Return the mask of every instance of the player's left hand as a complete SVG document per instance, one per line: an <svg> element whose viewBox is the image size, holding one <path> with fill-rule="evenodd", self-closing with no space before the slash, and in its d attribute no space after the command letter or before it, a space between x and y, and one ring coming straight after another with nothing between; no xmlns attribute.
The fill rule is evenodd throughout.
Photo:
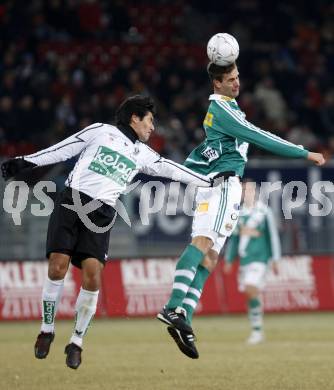
<svg viewBox="0 0 334 390"><path fill-rule="evenodd" d="M32 168L36 166L36 164L27 161L22 158L13 158L15 159L10 159L2 163L1 168L2 176L6 181L12 178L17 175L17 174L23 170L28 168Z"/></svg>

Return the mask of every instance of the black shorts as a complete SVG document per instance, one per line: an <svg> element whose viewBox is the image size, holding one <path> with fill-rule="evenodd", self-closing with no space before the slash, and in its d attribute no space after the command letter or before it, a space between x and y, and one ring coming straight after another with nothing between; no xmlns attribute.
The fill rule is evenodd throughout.
<svg viewBox="0 0 334 390"><path fill-rule="evenodd" d="M108 251L111 228L102 233L92 231L85 225L76 212L61 205L66 204L73 205L72 191L76 191L80 196L82 205L89 202L93 199L85 194L72 189L67 186L63 191L58 194L55 202L55 206L49 221L47 238L46 253L47 257L53 252L62 253L70 255L72 264L81 269L81 262L85 259L89 257L97 258L100 262L104 264L106 260ZM88 213L89 220L99 227L105 227L114 222L117 215L116 211L109 205L103 203L99 208L92 212Z"/></svg>

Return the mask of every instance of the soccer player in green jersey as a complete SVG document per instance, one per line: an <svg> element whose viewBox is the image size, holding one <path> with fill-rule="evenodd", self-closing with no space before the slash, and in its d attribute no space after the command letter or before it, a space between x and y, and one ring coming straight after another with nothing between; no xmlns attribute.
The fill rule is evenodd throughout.
<svg viewBox="0 0 334 390"><path fill-rule="evenodd" d="M264 340L263 327L263 312L259 295L265 284L265 280L269 265L270 263L276 273L277 269L277 263L281 257L281 251L279 235L273 214L270 208L261 201L256 199L256 182L248 181L243 184L243 203L241 209L238 223L227 244L225 259L224 272L228 274L232 268L232 263L238 256L240 260L239 277L238 276L239 291L244 293L246 297L248 306L248 315L252 331L247 343L251 345L260 343Z"/></svg>
<svg viewBox="0 0 334 390"><path fill-rule="evenodd" d="M237 223L242 190L240 181L242 177L247 159L247 152L249 143L284 157L307 159L320 166L325 163L322 153L314 153L259 128L248 122L235 99L239 94L240 85L238 69L236 63L223 67L210 62L207 69L213 87L214 93L209 97L210 103L204 122L204 129L207 137L198 147L194 149L185 162L185 166L199 173L210 175L217 173L224 174L225 180L222 184L211 189L199 189L196 198L196 209L194 214L192 230L192 241L185 249L176 266L172 292L169 300L162 310L158 313L157 318L168 325L168 331L175 341L182 352L192 358L198 358L198 352L194 343L195 339L191 325L193 313L200 299L205 282L217 263L219 253L223 246L227 237L231 235Z"/></svg>

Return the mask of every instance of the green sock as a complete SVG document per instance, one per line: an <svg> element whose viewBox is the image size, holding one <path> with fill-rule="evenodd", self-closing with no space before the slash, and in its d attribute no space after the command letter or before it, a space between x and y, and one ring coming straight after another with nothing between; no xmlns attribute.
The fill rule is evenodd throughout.
<svg viewBox="0 0 334 390"><path fill-rule="evenodd" d="M190 244L185 248L176 266L176 270L174 276L173 289L169 301L166 306L168 308L174 308L182 305L182 303L195 276L198 267L204 258L204 254L196 247Z"/></svg>
<svg viewBox="0 0 334 390"><path fill-rule="evenodd" d="M183 301L182 307L187 310L187 321L189 325L191 325L193 314L196 308L201 297L204 285L210 273L207 268L206 268L200 264L197 269L195 277Z"/></svg>
<svg viewBox="0 0 334 390"><path fill-rule="evenodd" d="M261 331L263 326L263 317L262 306L260 300L257 298L253 298L248 300L248 314L249 320L251 324L252 330L256 330Z"/></svg>

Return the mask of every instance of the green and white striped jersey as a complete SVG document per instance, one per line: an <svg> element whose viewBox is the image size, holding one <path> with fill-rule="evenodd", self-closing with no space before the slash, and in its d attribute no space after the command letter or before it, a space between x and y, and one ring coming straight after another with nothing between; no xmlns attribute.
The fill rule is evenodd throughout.
<svg viewBox="0 0 334 390"><path fill-rule="evenodd" d="M239 218L237 227L232 234L227 244L225 259L228 262L233 262L239 256L241 266L254 262L260 262L267 263L271 260L276 261L281 258L281 249L279 235L273 214L270 208L259 201L258 201L253 208L242 207ZM258 231L260 235L257 237L252 237L244 235L240 236L240 227L243 225Z"/></svg>
<svg viewBox="0 0 334 390"><path fill-rule="evenodd" d="M292 158L307 158L308 152L302 146L298 146L283 139L252 124L245 119L245 115L240 109L235 99L228 98L222 95L214 94L209 97L210 103L206 116L203 123L206 135L205 140L196 148L191 153L183 164L196 172L207 175L213 172L217 172L234 171L236 175L242 177L247 159L247 152L249 143L253 144L276 154Z"/></svg>

